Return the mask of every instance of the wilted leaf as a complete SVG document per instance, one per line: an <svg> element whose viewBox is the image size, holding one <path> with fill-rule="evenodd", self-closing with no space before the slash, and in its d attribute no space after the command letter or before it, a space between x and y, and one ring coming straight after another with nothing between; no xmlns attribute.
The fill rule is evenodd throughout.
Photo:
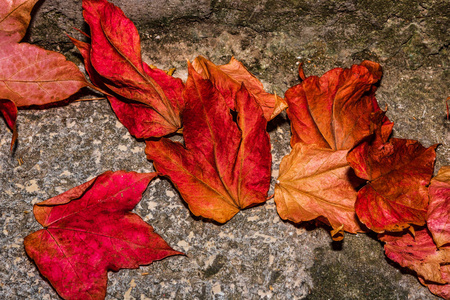
<svg viewBox="0 0 450 300"><path fill-rule="evenodd" d="M275 199L278 213L282 219L288 220L298 223L302 221L308 221L323 216L336 231L333 237L338 239L342 238L342 230L353 233L361 232L363 231L356 217L354 206L356 198L356 186L360 184L346 160L347 150L334 151L330 149L320 149L313 145L304 145L298 142L294 147L289 155L284 157L280 166L280 174L275 187Z"/></svg>
<svg viewBox="0 0 450 300"><path fill-rule="evenodd" d="M233 122L233 118L222 96L214 87L210 80L204 79L189 65L189 74L184 95L187 102L183 116L184 128L183 132L185 147L180 143L176 143L164 138L159 141L147 141L146 152L148 158L154 161L154 165L157 171L167 177L174 183L194 215L214 220L223 223L232 218L239 210L265 201L269 187L270 179L271 158L269 137L266 131L266 121L260 108L253 97L247 90L244 85L236 95L237 124Z"/></svg>
<svg viewBox="0 0 450 300"><path fill-rule="evenodd" d="M35 4L38 0L4 0L0 2L0 44L5 43L17 43L21 41L24 36L28 27L31 18L30 13L33 8Z"/></svg>
<svg viewBox="0 0 450 300"><path fill-rule="evenodd" d="M114 172L109 171L97 177L56 197L49 199L34 206L34 214L38 222L46 228L33 233L26 237L24 243L27 254L34 260L42 275L48 279L60 296L66 299L101 299L105 297L107 281L107 270L117 271L122 268L136 268L171 255L183 254L172 249L160 236L153 232L153 228L142 220L138 215L130 212L140 200L148 184L156 175L155 173L143 174L122 171Z"/></svg>
<svg viewBox="0 0 450 300"><path fill-rule="evenodd" d="M192 63L194 69L206 79L210 79L217 90L221 93L230 109L235 110L235 99L236 93L240 90L242 83L246 86L247 90L254 96L256 101L261 107L264 113L265 118L269 121L279 114L283 110L287 107L287 105L283 98L266 92L261 82L243 66L244 65L233 57L228 64L218 66L200 55Z"/></svg>
<svg viewBox="0 0 450 300"><path fill-rule="evenodd" d="M446 244L450 243L450 166L444 166L439 171L436 177L433 178L429 187L430 202L428 207L427 220L427 225L437 246L440 247Z"/></svg>
<svg viewBox="0 0 450 300"><path fill-rule="evenodd" d="M300 142L307 144L315 144L319 147L335 150L351 149L355 144L370 133L370 116L372 112L379 111L380 109L374 96L376 89L375 85L381 77L381 68L379 64L367 60L358 65L354 65L349 69L337 68L329 71L320 77L312 76L308 77L300 84L290 88L286 91L285 98L288 104L287 114L291 122L292 135L291 140L291 147ZM384 124L389 130L394 125L385 117Z"/></svg>
<svg viewBox="0 0 450 300"><path fill-rule="evenodd" d="M413 236L409 233L395 235L387 233L380 235L380 240L386 243L384 247L386 255L392 260L401 266L415 271L417 275L428 281L439 283L444 283L448 282L441 276L441 267L446 264L450 263L450 249L444 249L438 250L432 238L427 229L422 229L415 232L415 236Z"/></svg>
<svg viewBox="0 0 450 300"><path fill-rule="evenodd" d="M367 139L349 152L347 159L358 177L369 180L367 184L358 191L358 196L355 206L356 212L360 220L370 229L377 232L392 231L400 231L412 224L425 225L428 203L428 192L427 187L433 173L436 145L425 148L418 142L414 140L399 139L393 138L386 142L387 137L383 135L381 126L376 126L375 136Z"/></svg>
<svg viewBox="0 0 450 300"><path fill-rule="evenodd" d="M139 138L160 137L176 131L181 127L180 113L183 109L184 103L182 96L183 84L181 80L168 75L163 71L151 68L142 61L139 35L134 25L123 13L119 8L104 0L83 0L84 17L91 29L91 43L88 56L86 50L80 49L84 57L87 68L96 71L90 73L91 80L102 88L107 87L107 92L112 91L113 95L109 99L116 114L133 135Z"/></svg>

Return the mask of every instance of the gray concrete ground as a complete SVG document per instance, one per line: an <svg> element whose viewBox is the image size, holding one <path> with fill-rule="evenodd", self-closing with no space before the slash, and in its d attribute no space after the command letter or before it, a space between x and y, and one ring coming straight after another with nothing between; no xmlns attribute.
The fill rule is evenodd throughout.
<svg viewBox="0 0 450 300"><path fill-rule="evenodd" d="M450 4L445 0L414 1L406 0L397 1L379 0L372 1L340 0L332 1L210 0L129 1L115 0L140 30L144 60L161 68L177 67L176 76L186 77L186 59L192 60L200 54L208 57L216 63L226 63L232 55L243 62L265 85L268 90L281 95L291 86L298 82L297 67L299 62L304 62L306 75L320 75L333 67L348 67L365 59L377 60L384 68L384 74L377 95L381 107L388 106L388 117L395 122L395 137L418 139L426 146L439 142L437 167L450 164L450 122L445 119L445 100L450 94L449 18ZM411 275L399 271L385 258L381 244L369 235L346 235L343 243L332 243L326 230L307 225L297 227L278 218L273 200L261 206L243 211L222 227L193 218L171 184L166 179L158 179L152 183L135 211L153 226L157 232L177 250L186 252L187 257L172 257L135 270L123 270L109 273L107 299L402 299L436 299ZM152 171L152 164L145 159L143 143L135 140L117 120L106 101L91 101L45 110L21 110L18 118L19 140L17 150L11 155L9 148L11 133L4 125L0 126L0 228L0 299L58 299L57 294L39 274L36 267L24 252L23 238L40 227L33 217L32 205L72 188L105 171L122 169L143 172ZM46 0L38 4L27 40L49 49L59 51L81 66L80 56L66 37L64 31L80 37L71 27L86 28L82 21L81 1ZM283 114L269 126L273 150L273 177L277 178L279 161L289 152L289 124ZM80 96L95 97L93 93L85 91Z"/></svg>

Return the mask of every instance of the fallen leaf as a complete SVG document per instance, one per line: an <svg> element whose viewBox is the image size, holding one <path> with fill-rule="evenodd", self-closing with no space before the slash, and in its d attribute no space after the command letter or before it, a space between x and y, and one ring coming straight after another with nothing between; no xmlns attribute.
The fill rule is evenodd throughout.
<svg viewBox="0 0 450 300"><path fill-rule="evenodd" d="M83 75L73 63L66 60L64 56L56 52L45 50L37 46L24 43L18 43L24 36L30 20L30 12L37 0L23 1L12 0L14 1L1 1L0 6L0 99L5 99L0 105L0 110L13 132L11 150L17 137L16 123L17 115L17 108L35 105L40 106L66 99L88 84Z"/></svg>
<svg viewBox="0 0 450 300"><path fill-rule="evenodd" d="M112 92L108 98L118 118L136 138L160 137L177 131L181 126L180 114L184 107L182 93L184 86L181 80L173 77L158 69L152 69L142 61L139 35L135 26L124 14L121 9L104 0L83 0L84 17L91 30L91 43L88 56L84 48L80 50L85 59L86 68L91 70L90 75L92 82L101 88L107 87L107 92Z"/></svg>
<svg viewBox="0 0 450 300"><path fill-rule="evenodd" d="M444 249L438 250L427 228L415 231L415 236L413 236L409 233L397 234L386 233L379 236L380 240L386 243L384 247L387 257L401 266L412 270L416 272L418 276L428 281L436 283L448 283L441 275L441 267L446 264L450 263L450 249Z"/></svg>
<svg viewBox="0 0 450 300"><path fill-rule="evenodd" d="M59 53L43 49L37 46L24 43L9 43L0 45L0 97L13 101L17 107L24 107L34 105L43 105L63 100L75 93L81 88L87 86L86 80L75 64L66 60L65 56Z"/></svg>
<svg viewBox="0 0 450 300"><path fill-rule="evenodd" d="M419 141L393 138L386 142L387 136L383 134L381 125L377 125L373 136L365 140L349 152L347 159L358 177L368 180L367 184L359 190L355 208L360 221L370 229L376 232L393 231L401 231L413 224L420 226L425 224L428 204L428 192L427 187L433 173L436 145L426 148L421 145Z"/></svg>
<svg viewBox="0 0 450 300"><path fill-rule="evenodd" d="M450 265L442 265L440 269L441 273L441 277L444 281L448 283L444 284L437 284L432 282L426 281L423 279L419 277L420 282L426 286L427 286L430 291L431 292L436 295L445 299L448 300L450 299Z"/></svg>
<svg viewBox="0 0 450 300"><path fill-rule="evenodd" d="M38 0L9 0L7 1L0 1L0 44L5 43L16 43L20 42L25 35L27 29L31 18L30 13L33 8L35 4Z"/></svg>
<svg viewBox="0 0 450 300"><path fill-rule="evenodd" d="M140 200L149 182L155 177L156 173L141 174L133 172L118 171L114 172L108 171L93 179L60 195L42 202L35 205L33 210L36 219L44 228L27 236L24 241L26 253L34 260L42 275L48 279L59 295L65 299L103 299L106 293L107 277L107 270L117 271L122 268L137 268L141 265L182 253L174 250L158 235L153 232L153 228L142 220L138 215L130 212Z"/></svg>
<svg viewBox="0 0 450 300"><path fill-rule="evenodd" d="M285 98L288 104L287 114L291 122L291 129L292 133L291 142L292 147L297 143L301 142L305 144L315 144L320 148L326 148L334 150L349 150L358 142L370 134L370 116L372 112L381 111L375 98L376 84L381 77L381 68L379 64L367 60L358 65L354 65L349 69L336 68L327 72L322 77L313 76L307 77L302 83L290 88L286 91ZM392 128L393 124L386 117L383 121L387 129Z"/></svg>
<svg viewBox="0 0 450 300"><path fill-rule="evenodd" d="M114 92L110 91L104 83L102 78L91 65L90 60L90 55L91 45L73 38L69 37L78 49L84 58L85 68L93 84L99 88L102 92L106 93L109 101L120 122L125 126L132 135L138 138L147 138L155 136L165 136L167 132L173 130L163 125L165 121L156 111L147 105L137 102L127 100L117 95L113 96ZM144 62L144 68L150 72L156 77L158 76L169 85L166 91L169 95L176 93L181 95L181 91L184 87L183 83L178 79L171 77L161 70L148 67Z"/></svg>
<svg viewBox="0 0 450 300"><path fill-rule="evenodd" d="M148 159L152 160L157 171L163 175L169 177L176 187L194 215L214 220L221 223L228 221L241 209L265 202L270 182L271 157L269 137L266 131L267 122L261 109L254 98L247 90L244 84L236 96L237 124L233 121L233 117L222 96L208 79L204 79L189 64L189 74L184 95L187 102L183 116L184 128L183 132L185 147L181 143L176 143L164 138L159 141L147 141L146 152Z"/></svg>
<svg viewBox="0 0 450 300"><path fill-rule="evenodd" d="M381 77L381 67L376 63L365 61L360 65L355 65L348 69L337 68L325 73L321 78L314 76L304 78L303 70L299 68L299 75L304 79L302 83L291 88L286 93L285 98L288 104L287 114L291 121L291 145L293 149L289 155L283 158L280 168L280 174L275 189L275 201L280 217L297 223L317 218L332 226L332 237L336 240L341 240L343 231L354 233L364 231L356 216L354 206L356 200L357 188L362 182L357 179L346 160L347 153L358 141L371 134L371 113L381 111L374 96L376 89L374 85ZM383 128L390 133L393 125L388 119L383 118Z"/></svg>
<svg viewBox="0 0 450 300"><path fill-rule="evenodd" d="M257 102L261 107L264 113L265 118L269 121L275 117L288 106L287 105L284 99L276 95L268 93L264 90L263 84L252 74L247 70L241 62L232 57L229 63L224 65L216 65L207 59L199 55L192 63L194 69L206 79L210 79L217 90L221 93L230 109L235 110L235 97L243 82L247 89L254 97Z"/></svg>
<svg viewBox="0 0 450 300"><path fill-rule="evenodd" d="M357 193L355 188L361 183L354 174L346 159L348 150L342 150L334 151L330 149L320 149L313 145L305 145L299 142L294 147L289 155L284 157L280 165L280 173L275 188L275 200L278 213L282 219L297 223L322 217L326 218L327 222L336 230L332 236L336 239L342 239L342 230L353 233L364 232L357 219L354 208Z"/></svg>
<svg viewBox="0 0 450 300"><path fill-rule="evenodd" d="M427 226L429 229L437 246L440 247L449 243L450 243L450 170L450 166L444 166L439 171L436 177L433 178L429 187L430 202L429 203L427 215Z"/></svg>

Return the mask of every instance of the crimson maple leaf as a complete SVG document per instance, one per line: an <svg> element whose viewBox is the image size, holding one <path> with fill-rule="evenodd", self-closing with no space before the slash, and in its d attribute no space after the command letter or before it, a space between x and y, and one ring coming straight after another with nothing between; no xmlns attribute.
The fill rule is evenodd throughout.
<svg viewBox="0 0 450 300"><path fill-rule="evenodd" d="M138 215L130 212L140 200L149 182L155 177L156 173L141 174L133 172L118 171L114 172L108 171L91 180L64 193L35 205L33 210L36 219L44 228L27 236L24 241L26 253L34 260L42 275L48 279L59 295L65 299L103 299L106 293L107 277L107 270L117 271L122 268L137 268L141 265L182 253L174 250L157 234L153 232L153 228L142 220Z"/></svg>
<svg viewBox="0 0 450 300"><path fill-rule="evenodd" d="M236 93L235 104L237 115L237 123L233 122L233 117L223 97L209 79L205 79L189 65L189 74L184 95L187 102L183 117L184 128L183 133L185 146L165 138L158 141L147 141L146 152L148 158L154 162L155 169L174 183L194 215L214 220L221 223L228 221L241 209L265 202L270 182L271 155L269 137L266 131L267 122L259 105L243 84L240 90Z"/></svg>

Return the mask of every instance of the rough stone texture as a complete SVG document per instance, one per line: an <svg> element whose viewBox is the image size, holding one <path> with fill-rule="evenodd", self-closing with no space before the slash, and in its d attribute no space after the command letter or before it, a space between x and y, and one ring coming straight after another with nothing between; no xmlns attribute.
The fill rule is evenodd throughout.
<svg viewBox="0 0 450 300"><path fill-rule="evenodd" d="M243 62L270 90L282 95L288 87L298 83L297 71L298 63L303 61L306 75L320 75L333 67L348 67L366 58L383 64L384 74L377 95L381 107L388 106L388 117L395 122L395 137L419 139L426 147L439 142L437 167L450 164L450 122L445 119L445 98L450 95L449 17L450 5L446 0L415 1L407 0L396 1L380 0L371 1L213 0L115 1L136 24L141 34L144 60L162 68L177 67L176 75L186 78L186 59L193 60L199 53L218 63L226 63L232 55ZM379 243L372 236L347 234L343 243L332 243L326 230L309 224L298 226L279 220L273 200L261 206L241 212L225 225L220 226L193 218L170 183L163 178L152 183L135 211L147 221L177 250L186 252L187 257L173 257L136 270L123 270L109 274L108 299L436 299L412 275L402 273L388 262ZM4 125L0 126L0 185L1 189L0 236L0 299L58 299L57 294L41 276L23 249L23 237L40 228L32 214L32 205L80 184L107 170L152 171L152 164L145 159L143 143L135 140L117 120L106 101L93 101L45 110L22 110L19 114L19 144L14 154L9 153L10 132ZM72 27L87 29L82 20L81 1L45 0L35 8L33 22L26 39L48 49L60 51L81 66L80 57L65 35L65 31L79 37ZM277 178L279 161L289 152L289 124L283 114L269 125L274 157L273 178ZM79 96L98 97L89 90Z"/></svg>

